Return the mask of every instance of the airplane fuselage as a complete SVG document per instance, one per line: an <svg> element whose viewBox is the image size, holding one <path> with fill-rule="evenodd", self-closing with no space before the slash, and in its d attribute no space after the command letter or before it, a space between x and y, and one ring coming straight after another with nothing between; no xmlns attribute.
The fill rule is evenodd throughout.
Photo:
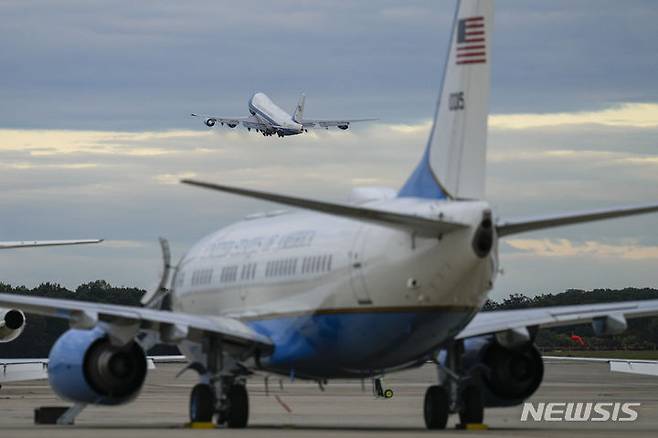
<svg viewBox="0 0 658 438"><path fill-rule="evenodd" d="M263 133L269 135L276 133L281 136L297 135L303 133L303 126L295 121L292 116L275 104L268 96L263 93L255 93L250 99L248 103L250 115L256 119L254 125L260 126L264 125L269 127ZM251 129L248 122L244 125Z"/></svg>
<svg viewBox="0 0 658 438"><path fill-rule="evenodd" d="M274 354L261 360L261 367L274 372L315 378L360 377L421 363L443 343L452 338L468 323L486 299L486 292L491 288L497 268L497 252L495 247L487 257L480 258L473 251L470 243L487 204L483 202L453 202L398 198L365 204L369 207L416 213L428 217L456 217L474 226L438 237L423 238L406 231L311 212L285 213L252 217L222 229L204 238L183 257L178 267L173 288L173 305L175 310L191 313L234 317L246 322L258 332L271 338L275 345Z"/></svg>

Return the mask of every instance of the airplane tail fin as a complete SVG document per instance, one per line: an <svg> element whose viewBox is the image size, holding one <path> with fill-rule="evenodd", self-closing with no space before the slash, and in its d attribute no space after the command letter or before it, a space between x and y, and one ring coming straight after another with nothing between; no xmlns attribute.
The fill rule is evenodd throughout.
<svg viewBox="0 0 658 438"><path fill-rule="evenodd" d="M298 122L296 123L301 123L303 119L303 115L305 102L305 95L303 92L300 97L294 112L293 115L293 121Z"/></svg>
<svg viewBox="0 0 658 438"><path fill-rule="evenodd" d="M488 105L490 86L490 51L493 20L493 0L459 0L453 26L450 47L444 69L442 85L431 131L425 151L420 163L399 192L399 196L441 199L481 199L484 194Z"/></svg>

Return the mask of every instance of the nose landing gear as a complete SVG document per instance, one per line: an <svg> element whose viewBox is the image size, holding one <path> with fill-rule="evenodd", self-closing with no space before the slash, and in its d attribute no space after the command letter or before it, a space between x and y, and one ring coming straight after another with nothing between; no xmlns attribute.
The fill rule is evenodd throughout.
<svg viewBox="0 0 658 438"><path fill-rule="evenodd" d="M394 395L394 391L390 388L386 388L384 383L383 378L373 378L373 393L376 398L392 399Z"/></svg>

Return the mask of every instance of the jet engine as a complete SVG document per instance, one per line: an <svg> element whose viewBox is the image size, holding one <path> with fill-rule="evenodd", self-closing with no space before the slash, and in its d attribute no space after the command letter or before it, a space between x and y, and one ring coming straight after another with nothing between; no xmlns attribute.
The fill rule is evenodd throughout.
<svg viewBox="0 0 658 438"><path fill-rule="evenodd" d="M346 124L344 125L337 125L338 128L342 130L346 130L348 129L348 125Z"/></svg>
<svg viewBox="0 0 658 438"><path fill-rule="evenodd" d="M209 118L204 120L205 125L209 127L213 127L216 123L216 120L214 119Z"/></svg>
<svg viewBox="0 0 658 438"><path fill-rule="evenodd" d="M464 371L481 381L485 407L496 407L513 406L519 404L532 395L542 382L544 369L542 357L533 343L529 342L514 348L505 348L497 342L493 335L468 339L465 343L463 361Z"/></svg>
<svg viewBox="0 0 658 438"><path fill-rule="evenodd" d="M64 333L56 342L52 348L49 357L48 376L51 387L59 396L69 401L107 405L116 405L128 402L137 396L145 380L147 369L146 357L142 348L134 340L123 346L113 345L105 332L99 328L91 330L71 329Z"/></svg>
<svg viewBox="0 0 658 438"><path fill-rule="evenodd" d="M0 309L0 342L9 342L17 338L23 331L25 327L25 323L26 319L24 314L21 310L15 309Z"/></svg>
<svg viewBox="0 0 658 438"><path fill-rule="evenodd" d="M237 124L229 123L226 125L230 128L234 128L238 125Z"/></svg>

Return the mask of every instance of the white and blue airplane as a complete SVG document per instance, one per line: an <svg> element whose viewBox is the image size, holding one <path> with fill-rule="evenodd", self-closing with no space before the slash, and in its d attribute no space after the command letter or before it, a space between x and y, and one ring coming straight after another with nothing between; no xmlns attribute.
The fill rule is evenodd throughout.
<svg viewBox="0 0 658 438"><path fill-rule="evenodd" d="M249 404L245 382L255 371L324 382L336 378L373 378L433 361L437 369L437 382L426 390L423 413L428 429L444 428L450 414L458 414L462 423L481 423L485 408L517 405L532 395L543 380L543 361L533 342L539 328L590 322L598 335L623 332L629 318L658 314L658 300L486 312L480 312L498 272L498 239L524 232L658 211L658 204L495 221L490 204L482 200L484 192L493 1L487 0L462 0L458 2L439 100L427 146L417 167L400 190L355 189L349 203L334 203L188 180L184 183L300 208L302 212L254 215L205 237L185 254L174 269L170 288L167 269L159 287L145 296L142 308L0 294L0 305L16 306L28 312L68 319L72 329L62 335L50 351L48 373L51 386L60 397L74 402L73 415L87 404L119 405L136 398L142 388L147 370L145 351L156 343L177 344L200 378L190 395L191 421L214 421L237 429L248 424Z"/></svg>
<svg viewBox="0 0 658 438"><path fill-rule="evenodd" d="M264 93L257 92L250 99L248 103L250 116L233 118L209 116L192 113L192 117L202 117L205 125L212 128L218 123L233 128L241 124L249 131L254 130L261 133L265 136L270 136L276 134L281 137L301 134L311 128L325 128L335 127L346 131L351 123L378 120L373 118L359 119L341 119L327 120L307 119L303 117L306 95L302 94L292 116L278 106Z"/></svg>

